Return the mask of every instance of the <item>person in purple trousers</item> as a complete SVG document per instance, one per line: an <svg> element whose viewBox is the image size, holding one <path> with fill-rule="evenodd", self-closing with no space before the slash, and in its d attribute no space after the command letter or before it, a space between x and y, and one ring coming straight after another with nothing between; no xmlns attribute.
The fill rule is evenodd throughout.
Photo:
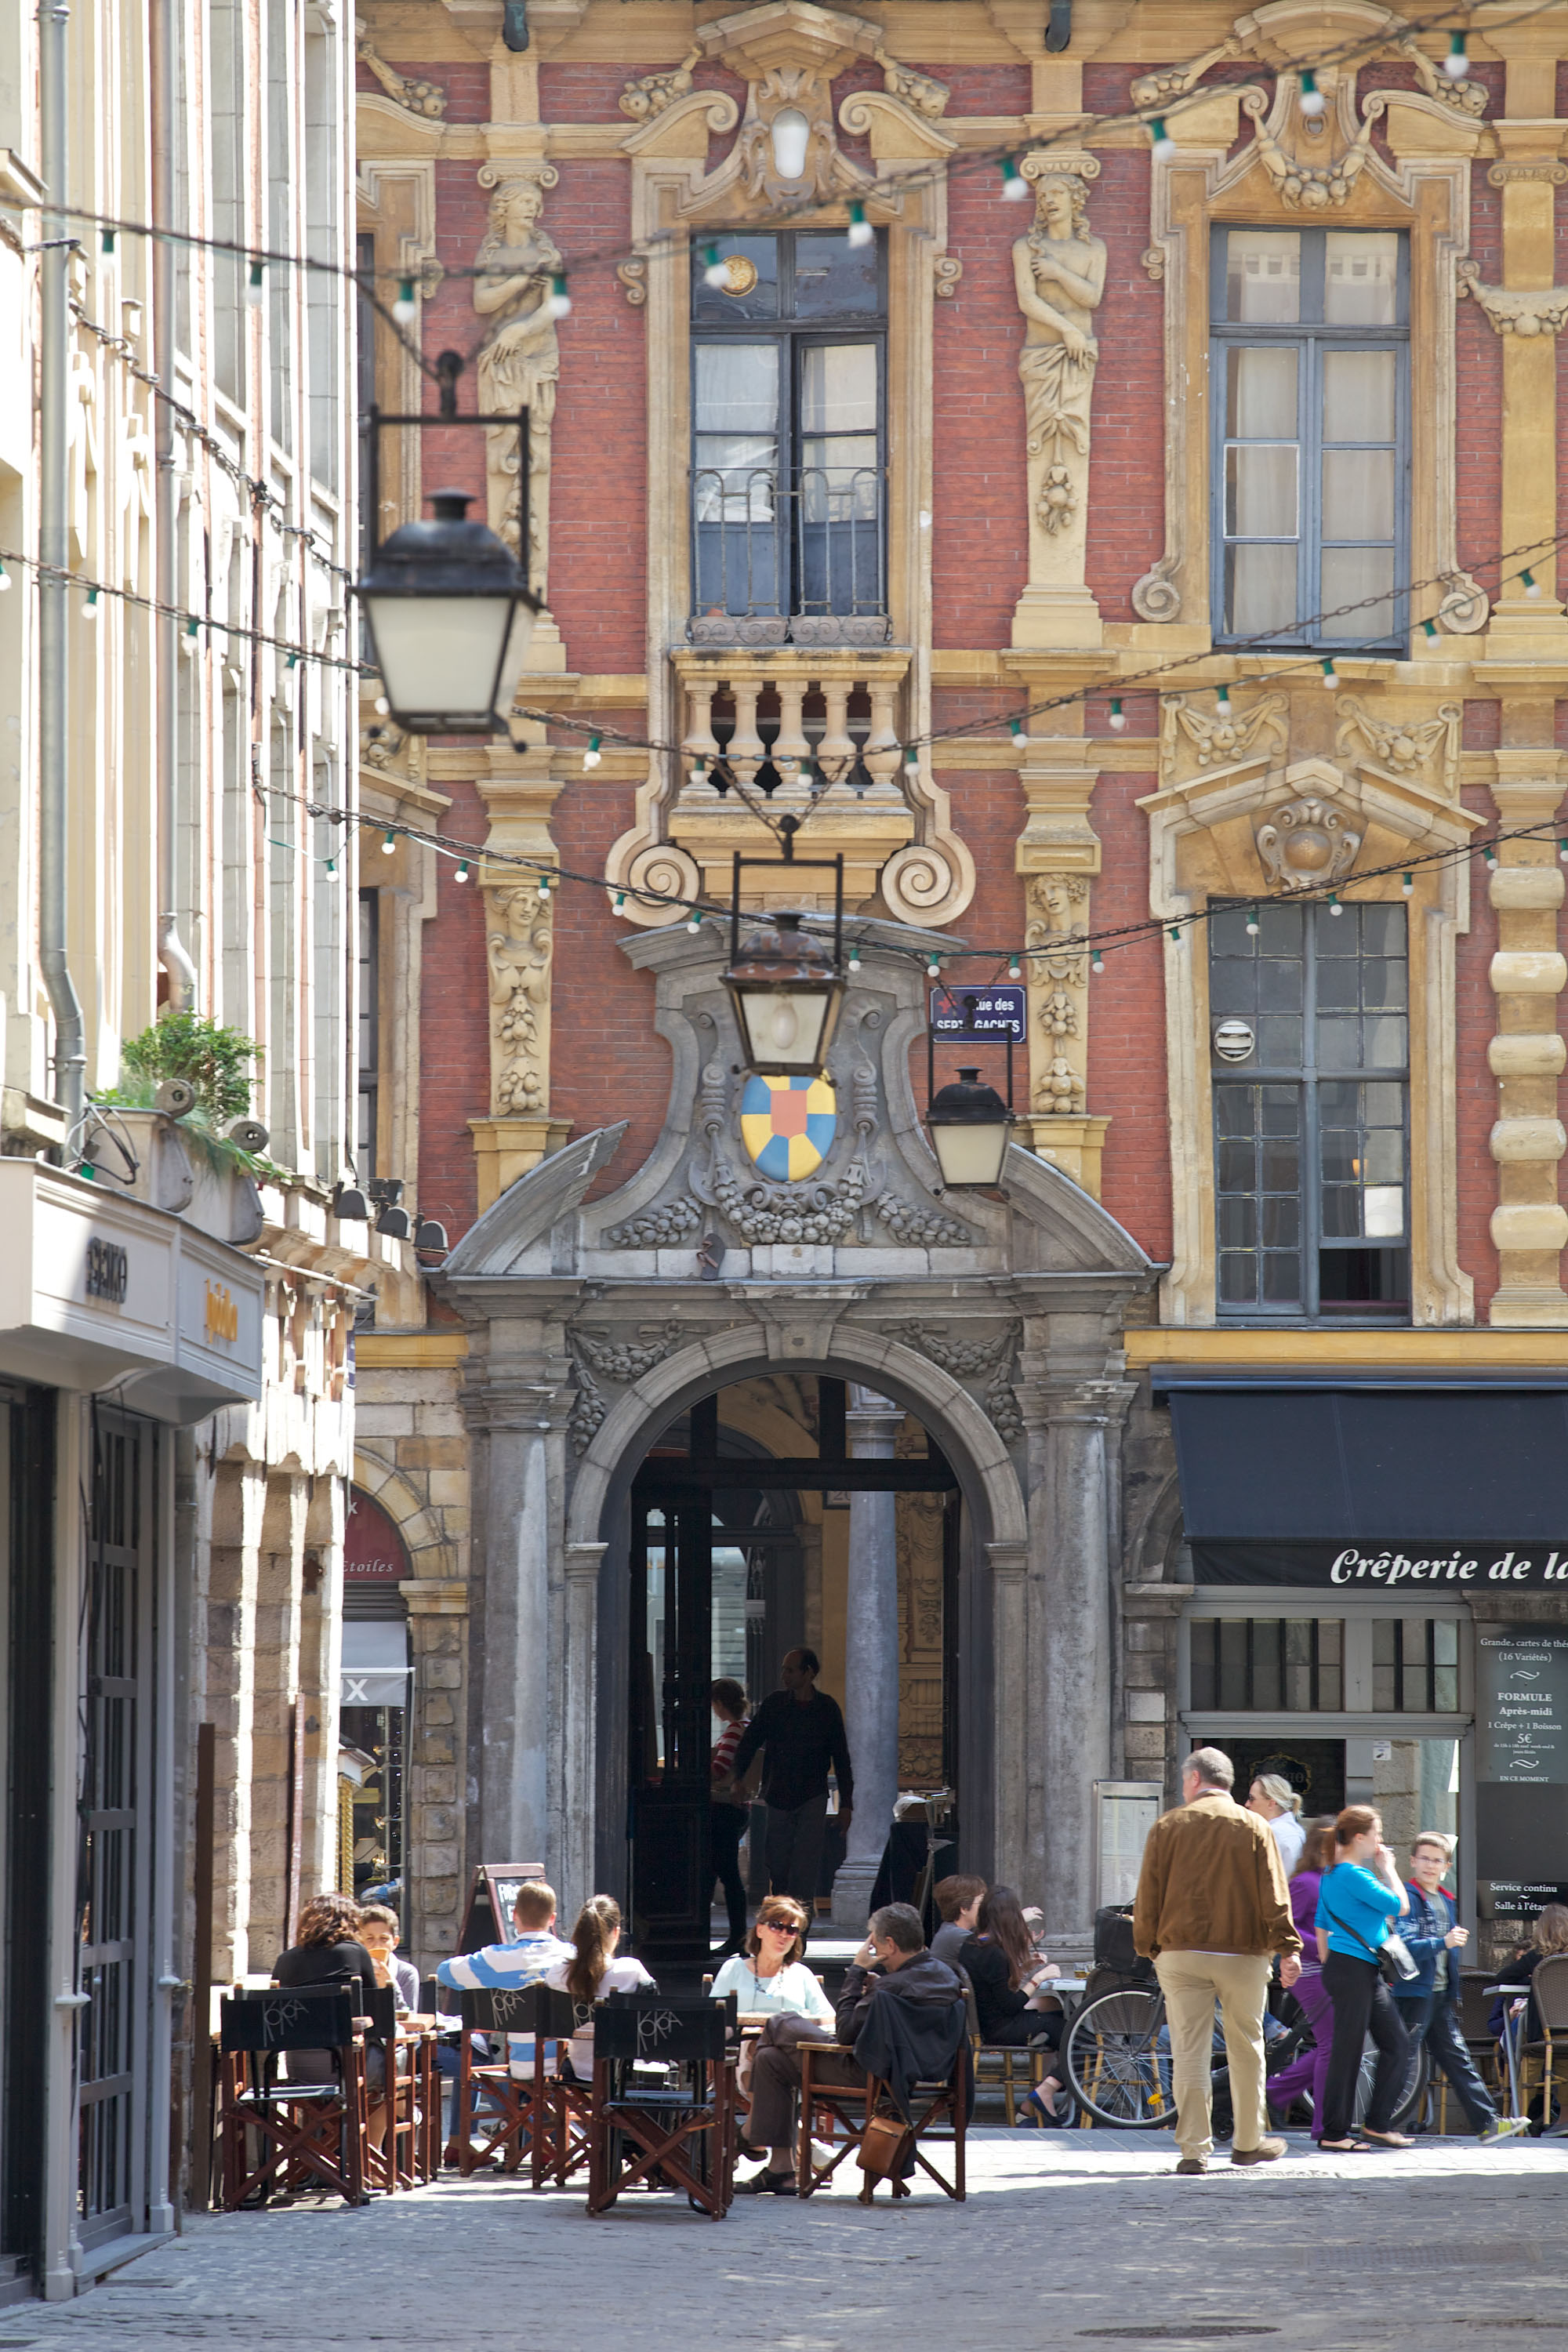
<svg viewBox="0 0 1568 2352"><path fill-rule="evenodd" d="M1310 2091L1313 2108L1312 2137L1321 2136L1324 2088L1332 2038L1332 2005L1322 1985L1321 1968L1313 1956L1316 1952L1315 1927L1319 1890L1322 1876L1334 1862L1334 1832L1331 1824L1309 1830L1289 1887L1292 1918L1303 1939L1302 1969L1292 1990L1311 2027L1316 2046L1268 2079L1267 2095L1270 2110L1281 2120L1296 2097Z"/></svg>

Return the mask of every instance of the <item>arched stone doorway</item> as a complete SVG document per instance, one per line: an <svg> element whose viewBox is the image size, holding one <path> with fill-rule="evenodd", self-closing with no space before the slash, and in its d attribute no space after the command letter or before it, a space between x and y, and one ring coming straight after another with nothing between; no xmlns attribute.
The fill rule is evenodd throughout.
<svg viewBox="0 0 1568 2352"><path fill-rule="evenodd" d="M629 960L656 976L658 1028L672 1045L672 1092L665 1129L644 1162L617 1190L589 1197L623 1139L618 1127L581 1137L515 1182L457 1244L440 1286L469 1329L463 1392L472 1444L474 1697L468 1755L469 1854L543 1858L564 1905L623 1878L625 1852L626 1591L633 1480L660 1433L715 1391L784 1374L858 1383L917 1417L949 1465L963 1499L959 1571L972 1616L961 1740L966 1853L1041 1902L1055 1934L1087 1932L1092 1906L1092 1782L1119 1768L1114 1662L1120 1628L1120 1439L1128 1401L1121 1335L1128 1300L1151 1290L1157 1269L1089 1194L1031 1152L1011 1151L1001 1193L936 1196L939 1173L915 1117L908 1060L924 1021L923 983L905 931L883 952L871 926L832 1048L837 1136L811 1189L762 1185L743 1156L717 941L661 930L623 943Z"/></svg>

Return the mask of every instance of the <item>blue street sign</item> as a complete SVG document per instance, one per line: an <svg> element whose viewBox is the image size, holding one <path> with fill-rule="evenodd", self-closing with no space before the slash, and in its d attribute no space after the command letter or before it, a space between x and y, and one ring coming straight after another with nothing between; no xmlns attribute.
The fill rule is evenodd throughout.
<svg viewBox="0 0 1568 2352"><path fill-rule="evenodd" d="M935 987L930 992L930 1024L933 1038L951 1042L1024 1043L1026 1036L1026 992L1023 986L1001 985Z"/></svg>

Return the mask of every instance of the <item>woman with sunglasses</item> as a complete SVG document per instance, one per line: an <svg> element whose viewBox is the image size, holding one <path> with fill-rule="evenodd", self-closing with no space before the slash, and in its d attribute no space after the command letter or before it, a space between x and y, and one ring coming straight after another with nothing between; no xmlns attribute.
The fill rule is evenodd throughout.
<svg viewBox="0 0 1568 2352"><path fill-rule="evenodd" d="M735 1992L741 2017L798 2014L831 2030L835 2012L815 1974L804 1963L807 1918L804 1906L790 1896L772 1895L763 1902L743 1952L730 1956L714 1977L710 1991L716 2000Z"/></svg>

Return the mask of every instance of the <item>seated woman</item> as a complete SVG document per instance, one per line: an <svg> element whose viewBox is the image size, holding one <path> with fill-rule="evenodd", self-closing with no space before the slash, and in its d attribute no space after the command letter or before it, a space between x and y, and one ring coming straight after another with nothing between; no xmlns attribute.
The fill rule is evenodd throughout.
<svg viewBox="0 0 1568 2352"><path fill-rule="evenodd" d="M571 1935L575 1957L552 1968L543 1979L548 1985L571 1992L576 2005L578 2029L562 2056L561 2072L568 2080L591 2082L594 2068L593 2005L612 1991L657 1990L654 1979L636 1958L615 1958L622 1929L622 1915L615 1898L596 1894L584 1904Z"/></svg>
<svg viewBox="0 0 1568 2352"><path fill-rule="evenodd" d="M993 2047L1046 2047L1055 2052L1061 2039L1064 2020L1059 2010L1043 2014L1040 2004L1049 1997L1049 1981L1060 1969L1041 1961L1016 1893L1004 1885L991 1887L980 1906L976 1931L964 1945L958 1959L973 1987L982 2044ZM1065 2084L1054 2070L1023 2104L1035 2121L1052 2126L1058 2121L1056 2100Z"/></svg>
<svg viewBox="0 0 1568 2352"><path fill-rule="evenodd" d="M360 1907L353 1899L334 1891L309 1899L300 1908L296 1942L277 1958L272 1974L274 1984L291 1990L348 1990L354 2016L369 2016L377 1979L373 1957L359 1938ZM304 2049L286 2053L286 2078L295 2084L326 2084L338 2080L337 2053L327 2050ZM385 2053L378 2045L366 2050L366 2073L373 2142L379 2147L385 2126Z"/></svg>
<svg viewBox="0 0 1568 2352"><path fill-rule="evenodd" d="M1493 1975L1496 1984L1521 1987L1522 1997L1510 2001L1500 1994L1494 2001L1488 2017L1489 2031L1500 2041L1504 2029L1505 2007L1515 2015L1526 1998L1530 2003L1523 2039L1531 2042L1542 2039L1541 2022L1532 1996L1523 1995L1542 1958L1568 1951L1568 1906L1549 1903L1534 1921L1530 1942Z"/></svg>
<svg viewBox="0 0 1568 2352"><path fill-rule="evenodd" d="M808 1919L803 1906L788 1895L773 1895L763 1901L743 1952L728 1958L712 1980L711 1992L716 2000L735 1992L742 2017L789 2013L806 2017L829 2029L834 2025L834 2010L815 1974L804 1963Z"/></svg>

